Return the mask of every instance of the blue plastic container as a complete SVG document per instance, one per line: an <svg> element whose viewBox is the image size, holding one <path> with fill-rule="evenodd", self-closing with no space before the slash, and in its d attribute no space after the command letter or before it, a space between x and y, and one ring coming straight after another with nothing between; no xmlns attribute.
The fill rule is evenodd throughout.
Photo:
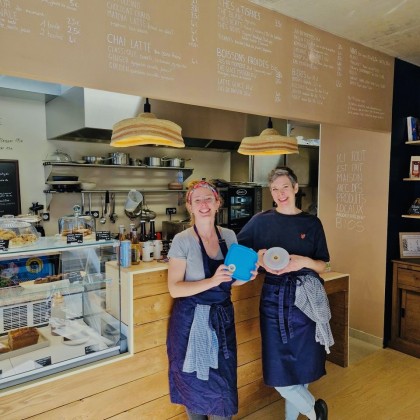
<svg viewBox="0 0 420 420"><path fill-rule="evenodd" d="M258 260L258 255L255 251L250 248L237 244L232 244L229 249L225 259L224 264L228 266L229 270L233 272L233 278L238 280L245 281L249 281L252 276L251 271L254 271Z"/></svg>

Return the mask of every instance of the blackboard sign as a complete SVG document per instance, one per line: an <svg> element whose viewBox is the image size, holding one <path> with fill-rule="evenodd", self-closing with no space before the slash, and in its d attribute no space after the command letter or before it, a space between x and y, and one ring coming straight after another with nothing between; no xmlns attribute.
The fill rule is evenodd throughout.
<svg viewBox="0 0 420 420"><path fill-rule="evenodd" d="M18 160L0 160L0 217L6 214L15 215L15 216L21 213L20 189Z"/></svg>

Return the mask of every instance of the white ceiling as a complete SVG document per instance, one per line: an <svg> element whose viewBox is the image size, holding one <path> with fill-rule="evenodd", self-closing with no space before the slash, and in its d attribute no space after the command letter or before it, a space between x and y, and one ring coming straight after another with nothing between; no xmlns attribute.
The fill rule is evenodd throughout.
<svg viewBox="0 0 420 420"><path fill-rule="evenodd" d="M306 23L314 27L355 42L416 65L420 67L420 0L250 0L251 2Z"/></svg>

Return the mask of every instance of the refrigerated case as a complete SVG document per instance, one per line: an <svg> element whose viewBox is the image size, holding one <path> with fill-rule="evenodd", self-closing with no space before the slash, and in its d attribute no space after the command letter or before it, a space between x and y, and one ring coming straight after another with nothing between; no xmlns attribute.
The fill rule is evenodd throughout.
<svg viewBox="0 0 420 420"><path fill-rule="evenodd" d="M242 228L251 218L255 214L262 210L262 190L261 186L252 183L238 184L229 184L227 187L219 188L219 192L223 200L223 204L218 213L217 219L217 223L222 226L228 227L238 233Z"/></svg>
<svg viewBox="0 0 420 420"><path fill-rule="evenodd" d="M2 283L10 286L0 287L0 390L19 384L127 352L127 330L115 310L115 297L113 312L107 308L107 285L110 281L105 274L106 261L115 259L117 241L87 241L82 244L67 244L59 237L40 238L34 245L0 253L0 278L13 281ZM37 335L34 341L11 341L10 335L26 332L29 327L30 332ZM25 274L25 267L30 267L35 261L44 266L44 270L39 269L37 278ZM117 298L119 309L122 304L119 292Z"/></svg>

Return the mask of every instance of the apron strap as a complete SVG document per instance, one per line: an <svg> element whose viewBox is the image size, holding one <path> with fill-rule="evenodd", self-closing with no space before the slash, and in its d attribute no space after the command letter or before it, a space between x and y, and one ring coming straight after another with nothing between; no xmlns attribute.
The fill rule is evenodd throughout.
<svg viewBox="0 0 420 420"><path fill-rule="evenodd" d="M201 250L202 254L203 266L205 274L205 278L209 278L213 276L210 270L209 263L209 258L201 238L196 227L196 225L194 225L194 230L199 240ZM226 242L221 236L219 231L217 227L215 226L216 233L218 237L219 241L219 246L224 257L225 258L228 252Z"/></svg>

